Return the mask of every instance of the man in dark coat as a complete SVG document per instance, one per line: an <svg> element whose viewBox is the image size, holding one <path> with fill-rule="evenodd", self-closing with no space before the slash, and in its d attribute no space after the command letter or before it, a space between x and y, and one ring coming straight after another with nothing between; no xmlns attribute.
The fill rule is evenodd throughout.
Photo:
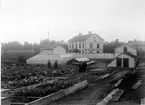
<svg viewBox="0 0 145 105"><path fill-rule="evenodd" d="M85 60L84 63L84 72L87 72L87 64Z"/></svg>
<svg viewBox="0 0 145 105"><path fill-rule="evenodd" d="M54 64L54 69L58 69L58 64L57 59Z"/></svg>
<svg viewBox="0 0 145 105"><path fill-rule="evenodd" d="M79 72L82 72L82 62L80 62L79 65Z"/></svg>
<svg viewBox="0 0 145 105"><path fill-rule="evenodd" d="M48 69L51 69L51 63L49 59L47 65Z"/></svg>
<svg viewBox="0 0 145 105"><path fill-rule="evenodd" d="M81 66L82 72L84 72L84 62L82 60L81 63L82 61Z"/></svg>

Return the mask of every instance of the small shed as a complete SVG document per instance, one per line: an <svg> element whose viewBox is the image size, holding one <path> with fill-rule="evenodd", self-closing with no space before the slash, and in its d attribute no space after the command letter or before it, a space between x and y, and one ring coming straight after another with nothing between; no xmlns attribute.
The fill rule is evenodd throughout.
<svg viewBox="0 0 145 105"><path fill-rule="evenodd" d="M115 54L117 55L123 52L128 52L134 55L137 55L137 51L135 47L132 46L127 44L124 44L116 48L115 49Z"/></svg>
<svg viewBox="0 0 145 105"><path fill-rule="evenodd" d="M134 55L128 52L124 52L120 53L117 57L114 57L116 58L112 60L114 61L110 61L112 62L108 64L107 67L117 67L130 68L134 68L136 65L137 60L137 56Z"/></svg>
<svg viewBox="0 0 145 105"><path fill-rule="evenodd" d="M82 61L91 61L87 58L86 57L82 58L74 58L68 61L67 64L68 65L80 65L78 64Z"/></svg>

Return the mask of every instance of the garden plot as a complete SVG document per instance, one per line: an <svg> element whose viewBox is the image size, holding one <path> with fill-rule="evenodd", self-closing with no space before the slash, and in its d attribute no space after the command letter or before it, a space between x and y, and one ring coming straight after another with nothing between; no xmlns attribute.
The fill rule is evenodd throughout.
<svg viewBox="0 0 145 105"><path fill-rule="evenodd" d="M37 103L37 99L38 101L39 99L38 103L43 103L43 102L42 100L41 102L41 99L44 100L44 102L47 101L48 101L48 100L44 99L49 97L50 100L49 101L50 102L53 100L56 100L64 96L65 95L67 95L74 92L78 89L85 88L83 87L87 85L86 81L85 84L85 85L81 83L78 82L81 82L80 78L75 78L77 79L65 79L56 81L50 84L51 83L42 83L42 84L37 86L33 88L23 88L23 89L18 91L13 94L12 100L12 104L15 105L19 103L25 104L28 103L32 103L30 102L36 101L35 103ZM40 104L35 104L35 105L39 105ZM52 97L52 99L51 99L50 97Z"/></svg>
<svg viewBox="0 0 145 105"><path fill-rule="evenodd" d="M48 71L46 67L41 65L32 65L16 66L12 66L4 65L2 66L1 75L1 87L4 89L11 89L20 88L20 87L32 85L44 82L52 79L52 77L59 76L63 74L64 72L61 70L54 70Z"/></svg>

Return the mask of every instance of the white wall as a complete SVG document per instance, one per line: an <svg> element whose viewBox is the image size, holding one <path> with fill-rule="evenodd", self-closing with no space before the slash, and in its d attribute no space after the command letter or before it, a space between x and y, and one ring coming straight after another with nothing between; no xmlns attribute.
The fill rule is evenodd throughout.
<svg viewBox="0 0 145 105"><path fill-rule="evenodd" d="M128 46L121 46L123 47L119 47L115 49L115 53L120 53L124 52L124 47L127 47L127 52L129 52L133 54L133 55L137 55L137 53L136 49L132 48Z"/></svg>
<svg viewBox="0 0 145 105"><path fill-rule="evenodd" d="M131 57L125 54L122 54L117 58L123 58L121 59L125 58L129 58L129 67L131 68L135 67L135 62L134 58ZM116 59L114 59L111 63L106 66L108 67L116 67L116 61L117 57ZM123 59L122 61L122 68L123 66Z"/></svg>
<svg viewBox="0 0 145 105"><path fill-rule="evenodd" d="M86 49L90 49L90 43L94 44L93 45L92 48L95 49L95 50L100 52L101 54L103 51L103 43L102 39L101 39L96 35L94 35L92 36L86 40ZM96 36L96 41L94 41L94 36ZM97 44L99 44L99 48L97 48Z"/></svg>
<svg viewBox="0 0 145 105"><path fill-rule="evenodd" d="M60 46L57 47L53 49L53 54L65 54L66 52L66 50Z"/></svg>
<svg viewBox="0 0 145 105"><path fill-rule="evenodd" d="M52 54L53 51L51 50L42 50L42 52L40 53Z"/></svg>
<svg viewBox="0 0 145 105"><path fill-rule="evenodd" d="M99 37L96 35L93 35L93 36L92 36L85 41L69 42L68 47L69 45L69 50L70 48L69 44L70 45L71 44L72 45L73 44L74 45L74 49L76 49L76 43L77 45L77 49L80 49L80 51L84 51L88 53L90 53L90 43L94 44L93 45L92 47L94 48L91 48L95 50L92 52L97 53L98 50L100 52L98 53L103 53L103 40ZM94 41L94 36L95 36L96 37L96 41ZM81 43L81 48L79 48L79 44ZM97 48L97 44L99 44L99 48ZM83 42L84 44L84 49L83 46ZM71 47L71 49L72 49L72 48Z"/></svg>

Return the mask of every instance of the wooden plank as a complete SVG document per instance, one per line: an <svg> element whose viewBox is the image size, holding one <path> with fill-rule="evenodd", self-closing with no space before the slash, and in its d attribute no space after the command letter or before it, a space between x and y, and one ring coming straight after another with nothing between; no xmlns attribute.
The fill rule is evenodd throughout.
<svg viewBox="0 0 145 105"><path fill-rule="evenodd" d="M118 101L122 94L123 94L124 90L120 89L119 90L119 91L114 94L111 100L112 101Z"/></svg>
<svg viewBox="0 0 145 105"><path fill-rule="evenodd" d="M122 81L124 79L119 79L121 80L117 80L119 81L113 85L113 86L117 87Z"/></svg>
<svg viewBox="0 0 145 105"><path fill-rule="evenodd" d="M11 105L24 105L28 103L15 102L11 102Z"/></svg>
<svg viewBox="0 0 145 105"><path fill-rule="evenodd" d="M71 87L67 89L63 89L55 93L48 95L37 100L31 102L27 104L24 105L47 105L52 102L57 100L65 96L66 95L71 94L69 93L74 93L76 90L81 88L87 85L87 81L85 79L85 81L78 83L78 84Z"/></svg>
<svg viewBox="0 0 145 105"><path fill-rule="evenodd" d="M140 80L136 82L132 87L132 89L136 89L141 85L142 81L143 80Z"/></svg>
<svg viewBox="0 0 145 105"><path fill-rule="evenodd" d="M76 90L74 86L72 87L70 87L66 89L64 89L64 92L66 96L75 92Z"/></svg>
<svg viewBox="0 0 145 105"><path fill-rule="evenodd" d="M103 100L96 104L97 105L107 105L107 103L111 100L113 95L117 93L116 92L120 91L119 90L118 88L116 89L115 89L104 98Z"/></svg>
<svg viewBox="0 0 145 105"><path fill-rule="evenodd" d="M11 101L10 103L10 97L1 97L1 105L10 105Z"/></svg>
<svg viewBox="0 0 145 105"><path fill-rule="evenodd" d="M11 94L11 90L9 89L1 89L1 97L9 97Z"/></svg>

